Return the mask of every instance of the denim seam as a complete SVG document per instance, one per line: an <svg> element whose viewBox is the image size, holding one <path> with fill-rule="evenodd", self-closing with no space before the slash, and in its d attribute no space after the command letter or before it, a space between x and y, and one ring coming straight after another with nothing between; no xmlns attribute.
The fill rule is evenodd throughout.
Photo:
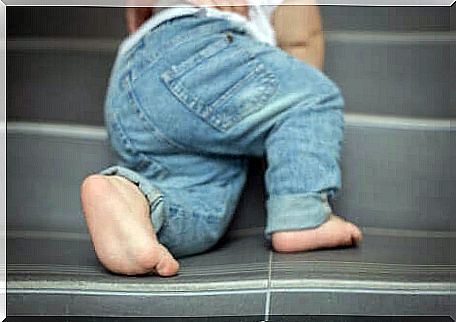
<svg viewBox="0 0 456 322"><path fill-rule="evenodd" d="M125 134L125 132L120 122L118 112L114 111L112 115L113 115L112 128L117 134L120 138L127 152L133 153L135 154L136 152L130 140Z"/></svg>
<svg viewBox="0 0 456 322"><path fill-rule="evenodd" d="M139 166L146 160L156 168L157 168L157 173L161 171L163 176L170 172L167 168L158 161L153 158L151 158L140 152L138 150L127 135L122 125L117 112L113 112L113 128L117 133L121 139L127 152L129 152L137 156L141 159Z"/></svg>
<svg viewBox="0 0 456 322"><path fill-rule="evenodd" d="M168 137L160 130L143 110L143 108L133 87L130 83L129 85L129 89L128 93L130 106L131 105L134 111L138 116L146 127L153 132L153 134L173 147L185 151L189 150L188 149Z"/></svg>
<svg viewBox="0 0 456 322"><path fill-rule="evenodd" d="M138 155L141 159L142 164L143 162L143 168L138 167L138 172L146 167L152 167L152 170L148 169L148 175L157 179L162 179L166 177L170 172L168 168L154 158L152 158L138 151Z"/></svg>
<svg viewBox="0 0 456 322"><path fill-rule="evenodd" d="M158 55L151 54L149 55L144 55L140 59L140 63L133 65L127 73L126 77L130 79L132 83L141 78L142 75L148 71L148 70L153 68L159 61L161 57L162 56Z"/></svg>
<svg viewBox="0 0 456 322"><path fill-rule="evenodd" d="M159 204L159 203L163 202L164 196L162 195L160 195L156 197L150 205L150 209L151 213L154 213Z"/></svg>
<svg viewBox="0 0 456 322"><path fill-rule="evenodd" d="M202 208L201 213L199 213L194 211L190 211L182 210L184 209L180 206L176 204L171 204L167 207L170 211L168 215L168 220L183 218L190 216L193 218L200 220L205 220L206 223L211 224L219 224L223 222L223 218L211 215L203 215L209 212L208 210L203 210Z"/></svg>

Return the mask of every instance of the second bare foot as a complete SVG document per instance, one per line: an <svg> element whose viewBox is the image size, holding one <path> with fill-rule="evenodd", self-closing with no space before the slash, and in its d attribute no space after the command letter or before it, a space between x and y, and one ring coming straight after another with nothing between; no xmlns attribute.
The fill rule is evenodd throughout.
<svg viewBox="0 0 456 322"><path fill-rule="evenodd" d="M331 215L330 219L319 227L312 229L308 229L296 231L277 232L272 235L272 245L275 251L280 252L299 252L325 248L332 248L344 246L353 246L359 243L362 239L362 234L359 228L353 224L344 220L336 215Z"/></svg>

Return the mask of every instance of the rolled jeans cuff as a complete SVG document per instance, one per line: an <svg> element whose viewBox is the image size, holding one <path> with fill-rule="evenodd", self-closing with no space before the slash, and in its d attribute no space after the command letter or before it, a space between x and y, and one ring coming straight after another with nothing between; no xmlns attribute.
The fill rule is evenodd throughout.
<svg viewBox="0 0 456 322"><path fill-rule="evenodd" d="M150 206L150 214L153 227L157 234L163 225L165 217L165 209L163 203L163 195L158 189L151 185L147 179L135 172L124 167L120 166L114 166L100 172L99 174L109 176L115 175L123 177L138 186L139 190L143 193L147 200Z"/></svg>
<svg viewBox="0 0 456 322"><path fill-rule="evenodd" d="M332 210L328 202L328 198L326 193L317 193L313 194L298 194L278 196L271 197L267 202L267 223L265 231L265 238L270 241L272 233L282 231L292 231L315 228L320 226L328 220L332 212Z"/></svg>

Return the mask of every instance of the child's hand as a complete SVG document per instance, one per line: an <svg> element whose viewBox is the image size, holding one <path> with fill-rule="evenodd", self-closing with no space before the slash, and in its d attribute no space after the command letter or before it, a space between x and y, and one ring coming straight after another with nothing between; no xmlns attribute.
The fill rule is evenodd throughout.
<svg viewBox="0 0 456 322"><path fill-rule="evenodd" d="M186 0L195 6L200 7L213 7L219 10L223 11L236 13L248 18L249 12L248 6L247 4L247 0Z"/></svg>

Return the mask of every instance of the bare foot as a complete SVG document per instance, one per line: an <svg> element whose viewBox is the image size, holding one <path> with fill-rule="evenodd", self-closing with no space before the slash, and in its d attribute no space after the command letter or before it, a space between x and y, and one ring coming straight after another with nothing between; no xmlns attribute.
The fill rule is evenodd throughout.
<svg viewBox="0 0 456 322"><path fill-rule="evenodd" d="M109 270L115 273L130 275L136 275L154 272L162 276L174 276L179 269L179 265L165 247L158 242L150 220L149 205L145 197L135 184L120 176L91 175L85 179L81 186L81 198L82 206L88 227L98 259Z"/></svg>
<svg viewBox="0 0 456 322"><path fill-rule="evenodd" d="M275 251L280 252L298 252L326 248L333 248L343 246L353 246L359 243L362 239L362 234L359 228L352 224L335 215L331 215L330 219L318 228L297 231L277 232L272 235L272 245Z"/></svg>

